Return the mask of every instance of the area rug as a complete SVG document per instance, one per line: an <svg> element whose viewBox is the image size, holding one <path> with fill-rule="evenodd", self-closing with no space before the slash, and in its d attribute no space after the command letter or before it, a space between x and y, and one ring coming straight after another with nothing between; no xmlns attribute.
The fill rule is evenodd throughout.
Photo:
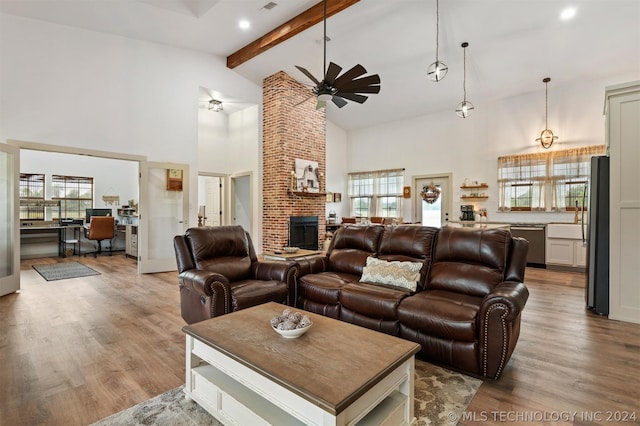
<svg viewBox="0 0 640 426"><path fill-rule="evenodd" d="M85 265L78 262L60 262L62 263L44 264L33 265L33 267L45 280L50 281L89 276L96 275L100 275L100 273Z"/></svg>
<svg viewBox="0 0 640 426"><path fill-rule="evenodd" d="M483 381L465 375L447 370L416 359L415 404L414 413L417 419L417 425L421 426L432 425L455 425L479 388ZM182 385L149 400L96 422L91 426L124 426L137 425L180 426L218 426L222 424L209 414L195 402L185 400Z"/></svg>

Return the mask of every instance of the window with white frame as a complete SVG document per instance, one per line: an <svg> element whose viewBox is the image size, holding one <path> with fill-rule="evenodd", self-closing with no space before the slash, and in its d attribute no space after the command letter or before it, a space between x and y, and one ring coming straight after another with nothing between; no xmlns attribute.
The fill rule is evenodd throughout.
<svg viewBox="0 0 640 426"><path fill-rule="evenodd" d="M78 219L84 218L86 209L93 207L93 177L85 177L53 175L52 180L53 189L52 200L60 200L60 211L61 217Z"/></svg>
<svg viewBox="0 0 640 426"><path fill-rule="evenodd" d="M349 177L350 215L361 218L380 217L398 218L402 216L402 190L404 182L404 169L395 169L391 170L351 173L350 172Z"/></svg>
<svg viewBox="0 0 640 426"><path fill-rule="evenodd" d="M550 178L552 189L553 198L552 205L552 210L557 211L572 211L587 209L587 203L588 187L590 175L590 160L592 156L605 154L605 146L598 146L579 148L551 153L550 160Z"/></svg>
<svg viewBox="0 0 640 426"><path fill-rule="evenodd" d="M498 157L499 211L574 211L577 204L580 208L584 205L590 170L590 156L605 154L605 145L595 146L550 152Z"/></svg>

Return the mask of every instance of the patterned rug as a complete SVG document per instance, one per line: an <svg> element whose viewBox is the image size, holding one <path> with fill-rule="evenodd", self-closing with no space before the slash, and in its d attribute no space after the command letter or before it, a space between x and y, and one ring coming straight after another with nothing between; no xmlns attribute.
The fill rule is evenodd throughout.
<svg viewBox="0 0 640 426"><path fill-rule="evenodd" d="M33 265L33 267L45 280L50 281L89 276L96 275L100 275L100 273L78 262L60 262L62 263L44 264Z"/></svg>
<svg viewBox="0 0 640 426"><path fill-rule="evenodd" d="M464 410L470 402L482 383L480 380L441 368L416 359L415 404L414 413L417 419L416 425L422 426L431 425L456 425ZM182 385L149 400L96 422L91 426L117 426L144 425L173 426L217 426L222 425L195 402L185 400Z"/></svg>

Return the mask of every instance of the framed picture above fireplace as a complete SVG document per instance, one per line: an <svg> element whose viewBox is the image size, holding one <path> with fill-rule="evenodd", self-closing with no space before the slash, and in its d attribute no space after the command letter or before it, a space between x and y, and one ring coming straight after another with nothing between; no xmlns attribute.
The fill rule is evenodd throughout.
<svg viewBox="0 0 640 426"><path fill-rule="evenodd" d="M320 173L318 167L318 162L312 161L311 160L295 159L295 165L296 191L303 192L320 193Z"/></svg>

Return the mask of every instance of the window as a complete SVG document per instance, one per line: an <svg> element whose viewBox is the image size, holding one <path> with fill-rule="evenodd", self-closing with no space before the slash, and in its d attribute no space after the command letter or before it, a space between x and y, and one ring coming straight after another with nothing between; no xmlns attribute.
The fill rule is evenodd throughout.
<svg viewBox="0 0 640 426"><path fill-rule="evenodd" d="M60 200L60 205L61 217L70 218L81 219L85 217L85 209L93 207L93 178L89 177L82 177L53 175L52 180L53 190L52 199L56 200Z"/></svg>
<svg viewBox="0 0 640 426"><path fill-rule="evenodd" d="M45 178L45 174L32 174L20 173L19 193L21 205L20 204L19 218L21 219L44 220L43 209L37 202L44 200L45 196L44 186Z"/></svg>
<svg viewBox="0 0 640 426"><path fill-rule="evenodd" d="M561 151L553 153L550 157L550 177L553 190L552 210L557 211L573 211L586 209L587 205L588 182L590 175L590 160L593 155L602 155L605 151L604 146L595 146Z"/></svg>
<svg viewBox="0 0 640 426"><path fill-rule="evenodd" d="M379 217L385 217L396 218L401 216L402 212L402 191L404 179L404 169L395 169L391 170L354 173L349 173L349 194L351 205L351 215L362 218Z"/></svg>
<svg viewBox="0 0 640 426"><path fill-rule="evenodd" d="M537 211L545 209L544 197L545 193L544 183L546 179L547 172L546 159L543 154L532 154L503 157L499 157L498 164L499 206L499 211Z"/></svg>
<svg viewBox="0 0 640 426"><path fill-rule="evenodd" d="M596 155L602 155L606 148L602 145L589 147L543 153L498 157L499 211L574 211L577 205L582 208L587 189L590 170L590 157Z"/></svg>

